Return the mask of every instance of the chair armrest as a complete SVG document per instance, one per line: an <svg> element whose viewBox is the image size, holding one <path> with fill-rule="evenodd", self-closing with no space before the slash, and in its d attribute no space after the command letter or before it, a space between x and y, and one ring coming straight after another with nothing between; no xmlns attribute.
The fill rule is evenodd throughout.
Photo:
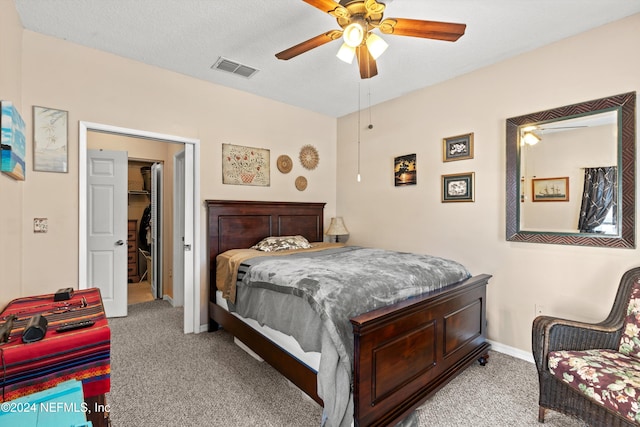
<svg viewBox="0 0 640 427"><path fill-rule="evenodd" d="M547 356L550 351L567 350L606 349L617 349L622 329L622 322L614 322L606 321L598 323L588 323L546 316L540 316L534 319L532 329L532 351L538 371L547 371Z"/></svg>

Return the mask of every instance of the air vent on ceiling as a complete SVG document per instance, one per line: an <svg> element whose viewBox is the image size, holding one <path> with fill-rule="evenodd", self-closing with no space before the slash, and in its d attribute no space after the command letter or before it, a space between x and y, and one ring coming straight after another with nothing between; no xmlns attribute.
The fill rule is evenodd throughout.
<svg viewBox="0 0 640 427"><path fill-rule="evenodd" d="M215 64L210 68L214 69L229 72L246 78L250 78L259 71L258 69L233 61L223 57L219 57Z"/></svg>

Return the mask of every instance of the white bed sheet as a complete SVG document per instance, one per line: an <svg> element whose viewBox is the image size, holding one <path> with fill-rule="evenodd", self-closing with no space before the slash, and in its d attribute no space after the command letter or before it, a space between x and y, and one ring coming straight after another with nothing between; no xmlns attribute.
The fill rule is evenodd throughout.
<svg viewBox="0 0 640 427"><path fill-rule="evenodd" d="M305 352L297 341L291 336L274 329L267 326L261 326L256 320L243 317L234 312L230 313L257 331L297 359L313 370L317 373L320 365L321 352ZM226 299L222 298L222 291L216 291L216 304L229 311ZM245 347L246 343L236 340L236 343L244 350L248 352L254 357L257 357L249 348ZM238 342L245 345L239 345Z"/></svg>

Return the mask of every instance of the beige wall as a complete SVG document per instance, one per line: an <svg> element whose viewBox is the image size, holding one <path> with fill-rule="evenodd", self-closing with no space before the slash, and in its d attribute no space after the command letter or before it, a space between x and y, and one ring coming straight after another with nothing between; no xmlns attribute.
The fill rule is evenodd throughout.
<svg viewBox="0 0 640 427"><path fill-rule="evenodd" d="M13 263L23 265L12 276L20 290L15 294L24 295L43 293L65 286L76 286L78 277L78 121L85 121L200 140L200 202L206 199L269 200L326 202L325 221L335 214L336 171L333 160L336 156L336 119L122 58L28 31L16 31L22 38L21 50L16 46L14 60L21 63L21 71L8 83L21 87L23 112L27 127L27 158L31 157L31 105L37 105L67 110L69 114L69 174L36 173L29 169L23 187L20 211L10 217L15 235L2 233L2 251L17 250L21 255L13 257ZM223 185L221 178L221 143L230 143L271 149L271 185L267 187ZM315 171L306 171L296 162L292 172L285 176L276 170L275 161L280 154L289 154L293 159L304 144L313 144L320 153L320 165ZM206 218L203 202L201 208L200 274L201 318L203 325L207 319L208 283L205 234ZM34 235L28 222L35 217L48 217L49 233ZM297 175L305 175L309 182L307 190L301 193L293 187ZM13 3L0 2L0 14L5 20L5 10L15 16ZM0 304L7 301L4 291L0 296ZM3 193L5 184L6 178L0 177ZM20 206L20 193L14 198Z"/></svg>
<svg viewBox="0 0 640 427"><path fill-rule="evenodd" d="M466 264L474 274L487 273L494 275L488 289L488 338L529 353L535 303L542 305L548 314L587 320L602 320L610 308L620 277L627 269L640 265L640 250L612 249L506 242L505 234L505 118L640 89L640 57L634 54L640 35L640 14L623 20L377 106L372 109L374 129L368 130L363 122L361 149L362 157L362 183L356 183L357 117L354 113L338 120L338 214L343 216L351 234L350 243L413 251L453 258ZM440 175L459 172L476 172L476 203L440 203ZM475 159L442 163L442 138L469 132L475 133ZM416 186L394 188L392 169L394 156L417 153L418 177Z"/></svg>
<svg viewBox="0 0 640 427"><path fill-rule="evenodd" d="M0 173L0 309L12 299L23 295L22 286L22 253L23 245L21 231L23 226L22 211L24 185L23 181L16 181L4 174ZM0 1L0 57L2 61L0 76L0 100L12 101L20 113L25 119L27 110L22 102L21 77L21 59L22 27L18 16L12 2ZM26 172L28 178L30 170Z"/></svg>

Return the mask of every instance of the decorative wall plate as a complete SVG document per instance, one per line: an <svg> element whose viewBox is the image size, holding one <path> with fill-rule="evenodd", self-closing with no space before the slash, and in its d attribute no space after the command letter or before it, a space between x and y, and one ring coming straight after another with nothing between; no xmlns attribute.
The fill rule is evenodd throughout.
<svg viewBox="0 0 640 427"><path fill-rule="evenodd" d="M314 170L317 166L319 162L319 155L317 150L314 146L310 145L306 145L302 147L299 156L299 158L303 167L309 170Z"/></svg>
<svg viewBox="0 0 640 427"><path fill-rule="evenodd" d="M292 169L293 165L292 159L287 155L282 155L277 158L277 167L280 172L284 174L285 174L289 173Z"/></svg>
<svg viewBox="0 0 640 427"><path fill-rule="evenodd" d="M307 180L304 176L300 176L296 178L295 183L295 187L300 191L304 191L307 187Z"/></svg>

